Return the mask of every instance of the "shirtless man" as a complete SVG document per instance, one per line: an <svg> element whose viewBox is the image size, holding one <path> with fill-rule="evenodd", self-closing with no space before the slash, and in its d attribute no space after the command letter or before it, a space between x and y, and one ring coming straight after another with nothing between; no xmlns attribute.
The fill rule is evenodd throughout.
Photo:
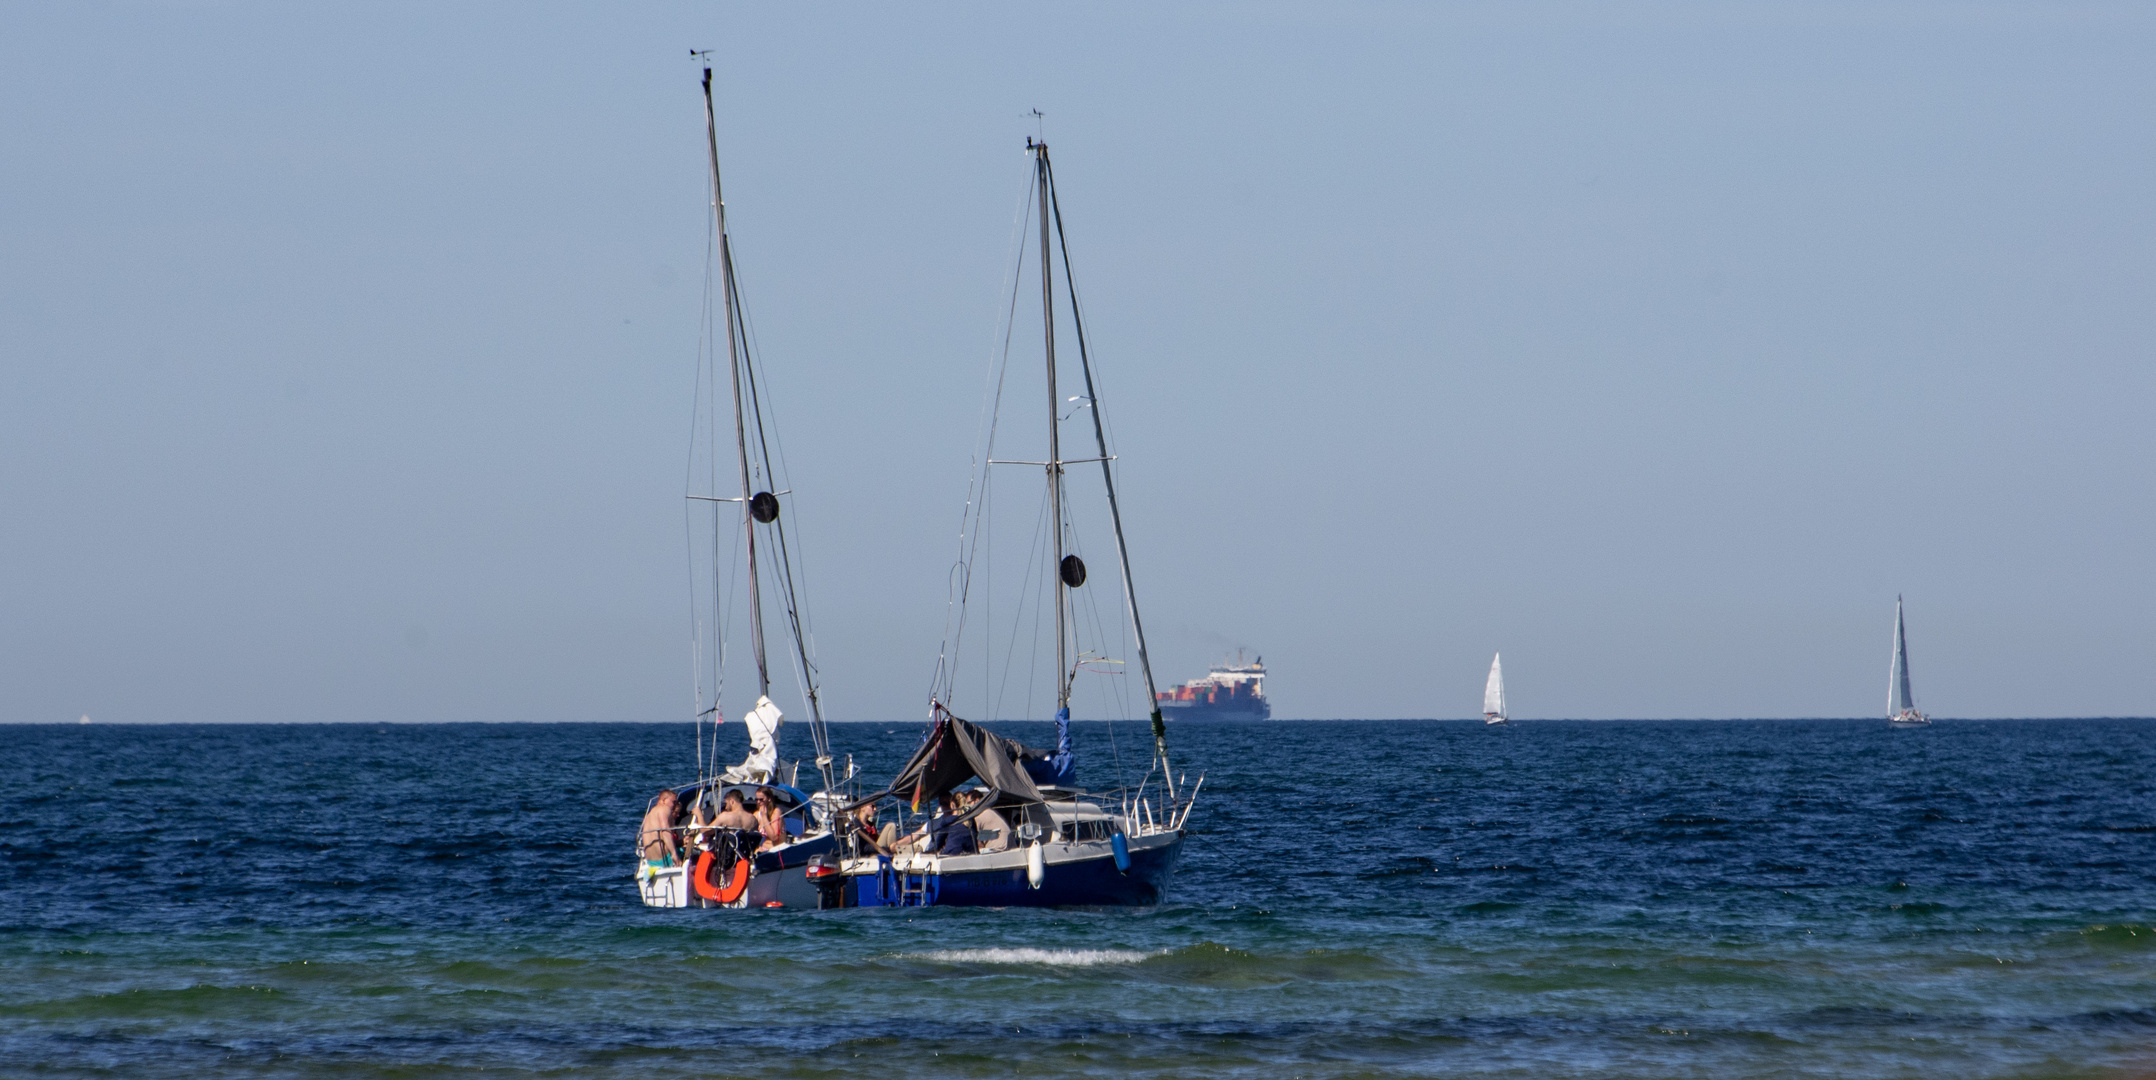
<svg viewBox="0 0 2156 1080"><path fill-rule="evenodd" d="M747 810L742 795L738 789L726 791L723 797L720 811L707 823L708 827L759 831L758 819Z"/></svg>
<svg viewBox="0 0 2156 1080"><path fill-rule="evenodd" d="M639 840L646 860L659 866L670 866L679 861L680 841L674 828L679 806L678 794L670 788L661 791L643 820Z"/></svg>

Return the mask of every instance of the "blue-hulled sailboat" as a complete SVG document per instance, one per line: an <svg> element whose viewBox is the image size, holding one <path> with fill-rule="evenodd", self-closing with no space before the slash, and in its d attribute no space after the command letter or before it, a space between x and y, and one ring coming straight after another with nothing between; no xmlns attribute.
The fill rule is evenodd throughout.
<svg viewBox="0 0 2156 1080"><path fill-rule="evenodd" d="M931 694L929 726L918 749L886 788L846 807L896 803L902 817L945 804L909 835L841 829L842 858L832 867L811 867L838 904L864 906L1120 906L1159 904L1167 895L1199 787L1173 773L1132 578L1100 395L1070 266L1047 144L1029 139L1031 209L1036 210L1048 421L1045 454L1040 460L1005 460L995 457L996 415L1008 371L1010 333L1004 334L1003 361L992 370L988 416L953 579L952 615ZM1035 750L959 716L952 708L968 604L988 605L972 588L977 567L985 572L989 469L1014 465L1042 470L1047 541L1030 547L1028 584L1051 591L1055 633L1055 750ZM1069 736L1073 693L1082 674L1112 684L1129 667L1137 668L1150 718L1152 752L1138 784L1091 790L1084 786ZM1080 533L1066 487L1069 465L1097 465L1119 572L1124 619L1104 620L1090 598L1077 600L1089 574L1075 547ZM1056 270L1060 263L1084 393L1063 398L1058 388ZM1076 458L1064 458L1060 426L1084 413L1092 444ZM1131 646L1135 664L1111 660L1102 648ZM1013 313L1021 274L1013 273ZM985 689L982 708L996 708Z"/></svg>

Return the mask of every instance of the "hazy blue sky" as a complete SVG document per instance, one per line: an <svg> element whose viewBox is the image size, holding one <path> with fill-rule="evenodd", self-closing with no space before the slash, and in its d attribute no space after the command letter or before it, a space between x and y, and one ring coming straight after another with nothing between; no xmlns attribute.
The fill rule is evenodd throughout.
<svg viewBox="0 0 2156 1080"><path fill-rule="evenodd" d="M1136 565L1163 682L1194 676L1234 644L1264 652L1281 717L1471 716L1498 648L1521 717L1864 716L1883 712L1893 597L1907 594L1918 700L1944 717L2156 713L2156 6L2145 4L837 5L7 4L0 13L0 721L668 720L690 712L682 496L703 267L703 131L691 48L715 48L729 201L745 288L784 425L831 709L838 719L918 717L942 622L946 577L1033 107L1043 109L1121 453Z"/></svg>

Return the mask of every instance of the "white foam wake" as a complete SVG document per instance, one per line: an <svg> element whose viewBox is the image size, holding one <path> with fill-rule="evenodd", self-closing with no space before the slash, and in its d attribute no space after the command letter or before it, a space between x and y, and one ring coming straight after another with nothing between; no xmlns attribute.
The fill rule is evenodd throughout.
<svg viewBox="0 0 2156 1080"><path fill-rule="evenodd" d="M1009 965L1083 966L1136 963L1162 953L1112 949L1086 950L1076 949L999 948L939 950L921 953L901 954L904 958L925 960L942 963L963 963Z"/></svg>

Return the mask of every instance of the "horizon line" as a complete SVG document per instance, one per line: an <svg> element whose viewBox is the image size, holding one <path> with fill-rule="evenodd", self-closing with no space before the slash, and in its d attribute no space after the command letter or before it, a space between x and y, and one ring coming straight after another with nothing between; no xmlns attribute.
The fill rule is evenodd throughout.
<svg viewBox="0 0 2156 1080"><path fill-rule="evenodd" d="M305 726L374 726L522 725L539 726L577 724L637 725L680 725L683 720L482 720L164 720L78 721L3 720L0 727ZM1889 722L1884 716L1781 716L1777 717L1575 717L1511 718L1507 724L1562 723L1668 723ZM1451 723L1488 725L1481 716L1467 717L1380 717L1282 718L1259 721L1233 720L1177 720L1173 726L1258 727L1283 723ZM2122 715L2091 715L2087 716L2019 716L1931 717L1934 723L2087 721L2100 720L2156 721L2156 716ZM916 719L827 720L828 724L922 724ZM1073 718L1072 724L1146 724L1148 719ZM1005 719L974 722L1053 724L1051 719Z"/></svg>

